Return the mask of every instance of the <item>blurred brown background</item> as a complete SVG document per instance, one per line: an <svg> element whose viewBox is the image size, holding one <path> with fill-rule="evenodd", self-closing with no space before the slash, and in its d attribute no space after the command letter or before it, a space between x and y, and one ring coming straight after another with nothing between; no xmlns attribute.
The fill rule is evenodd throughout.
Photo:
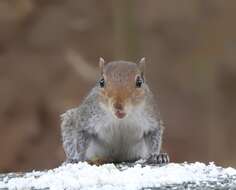
<svg viewBox="0 0 236 190"><path fill-rule="evenodd" d="M147 60L147 77L154 92L157 96L162 115L166 125L164 136L164 150L170 153L172 161L178 162L189 161L212 161L225 166L236 166L236 125L236 25L236 1L208 0L183 0L179 1L163 0L150 0L146 1L136 0L88 1L76 0L0 0L0 172L52 168L57 166L65 159L60 140L60 120L59 115L69 108L77 106L95 83L98 65L98 59L101 55L108 61L119 59L136 61L145 56Z"/></svg>

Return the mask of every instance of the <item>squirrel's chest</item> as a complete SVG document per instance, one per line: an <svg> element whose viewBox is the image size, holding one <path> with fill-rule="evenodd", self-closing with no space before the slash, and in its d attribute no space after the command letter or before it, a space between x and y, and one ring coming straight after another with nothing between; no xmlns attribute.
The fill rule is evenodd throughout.
<svg viewBox="0 0 236 190"><path fill-rule="evenodd" d="M90 144L87 151L87 158L92 158L96 157L100 158L107 157L122 161L123 160L130 160L141 157L147 153L143 136L145 131L140 126L135 123L120 122L118 123L109 123L109 125L103 127L97 132L96 136Z"/></svg>
<svg viewBox="0 0 236 190"><path fill-rule="evenodd" d="M144 136L148 131L152 129L153 125L152 126L153 121L147 118L149 117L144 117L145 115L139 116L141 117L136 117L136 115L121 120L115 119L111 116L107 115L109 116L100 120L100 119L95 122L90 122L94 125L92 133L94 134L94 138L90 142L87 149L86 154L86 158L89 159L96 157L111 157L115 160L130 160L142 157L145 157L148 151L145 141Z"/></svg>
<svg viewBox="0 0 236 190"><path fill-rule="evenodd" d="M139 114L133 114L128 117L124 119L116 119L111 116L107 115L107 116L104 120L104 118L96 123L95 129L94 133L96 134L97 138L106 144L111 146L114 145L124 144L125 145L131 145L136 142L143 138L143 135L147 132L153 127L152 124L153 122L148 118L150 117L145 117L145 114Z"/></svg>
<svg viewBox="0 0 236 190"><path fill-rule="evenodd" d="M136 143L141 140L144 134L144 131L140 125L136 123L122 122L113 122L109 124L108 124L98 131L97 135L98 139L105 143L106 145L111 147L124 146L128 146Z"/></svg>

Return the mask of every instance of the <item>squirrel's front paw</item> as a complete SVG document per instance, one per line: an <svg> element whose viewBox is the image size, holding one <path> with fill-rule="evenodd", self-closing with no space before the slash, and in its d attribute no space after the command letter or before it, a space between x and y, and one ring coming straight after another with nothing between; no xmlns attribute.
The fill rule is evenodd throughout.
<svg viewBox="0 0 236 190"><path fill-rule="evenodd" d="M163 153L157 154L153 153L155 154L151 154L149 158L147 159L145 163L148 164L166 164L170 162L170 159L168 154L167 153Z"/></svg>
<svg viewBox="0 0 236 190"><path fill-rule="evenodd" d="M78 163L80 161L77 159L68 159L64 162L67 163L72 163L70 164Z"/></svg>

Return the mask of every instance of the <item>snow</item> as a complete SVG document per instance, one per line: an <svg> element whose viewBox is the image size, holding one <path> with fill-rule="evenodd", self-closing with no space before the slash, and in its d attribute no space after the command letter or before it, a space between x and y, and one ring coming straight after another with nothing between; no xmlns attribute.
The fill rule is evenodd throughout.
<svg viewBox="0 0 236 190"><path fill-rule="evenodd" d="M107 164L100 166L93 166L83 162L76 164L67 164L51 170L45 171L35 171L27 173L23 176L10 178L6 176L0 183L0 188L17 189L30 189L33 187L37 189L48 188L52 190L61 190L65 189L69 190L80 189L86 190L91 189L99 189L106 190L110 189L119 190L124 189L135 190L144 187L157 187L170 184L180 184L186 182L193 182L198 183L206 181L216 182L220 178L226 178L230 176L235 176L235 185L236 183L236 169L232 168L225 168L219 167L212 163L206 164L197 162L189 164L185 163L181 164L173 163L163 166L145 166L143 167L139 164L135 164L130 167L123 165L117 166L113 164Z"/></svg>

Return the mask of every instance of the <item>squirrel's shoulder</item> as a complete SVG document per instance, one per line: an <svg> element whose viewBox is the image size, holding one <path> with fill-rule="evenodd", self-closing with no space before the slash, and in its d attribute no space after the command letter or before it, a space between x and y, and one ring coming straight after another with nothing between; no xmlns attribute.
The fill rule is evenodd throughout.
<svg viewBox="0 0 236 190"><path fill-rule="evenodd" d="M85 123L91 115L96 114L99 110L98 102L97 98L98 94L98 90L97 87L94 87L78 107L72 108L61 114L62 125L74 125L74 123L72 122L80 121L81 125L82 124L84 120Z"/></svg>

